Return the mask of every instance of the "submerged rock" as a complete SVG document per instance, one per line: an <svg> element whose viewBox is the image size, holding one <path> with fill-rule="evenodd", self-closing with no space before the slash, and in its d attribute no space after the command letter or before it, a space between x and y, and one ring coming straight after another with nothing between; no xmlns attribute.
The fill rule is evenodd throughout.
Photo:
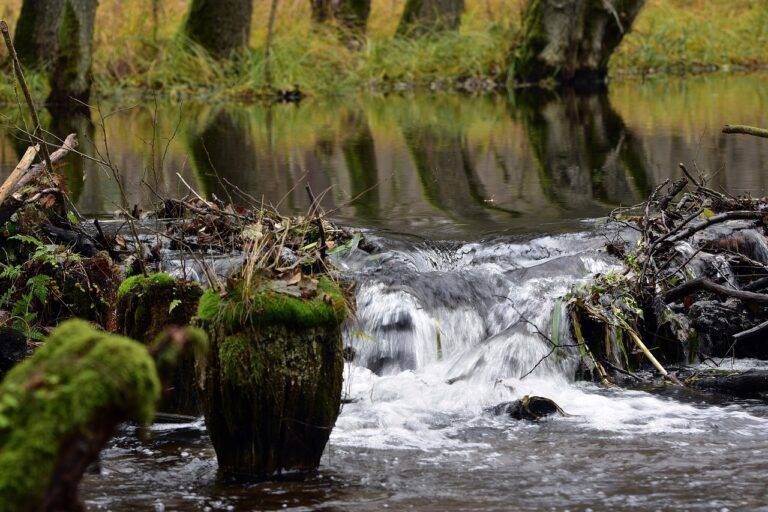
<svg viewBox="0 0 768 512"><path fill-rule="evenodd" d="M315 295L309 298L281 293L266 286L248 290L242 280L231 286L226 298L213 291L207 291L201 299L198 314L201 324L210 334L211 348L201 383L201 395L207 428L217 454L220 470L226 475L263 479L289 472L302 472L316 469L339 412L344 362L341 325L348 313L344 296L338 284L325 277L320 277Z"/></svg>
<svg viewBox="0 0 768 512"><path fill-rule="evenodd" d="M202 290L199 285L193 282L176 280L164 272L147 275L138 275L127 278L121 285L118 291L117 318L117 331L149 346L168 326L184 326L189 324L197 309ZM172 377L158 410L177 414L198 415L202 413L195 383L195 359L192 353L176 362Z"/></svg>
<svg viewBox="0 0 768 512"><path fill-rule="evenodd" d="M31 357L11 370L0 385L0 512L23 510L79 510L83 508L77 497L77 486L84 472L113 434L119 423L130 420L146 424L152 420L160 393L159 378L151 357L145 347L125 337L107 334L80 320L70 320L61 324Z"/></svg>
<svg viewBox="0 0 768 512"><path fill-rule="evenodd" d="M565 414L559 406L552 400L544 397L527 395L518 400L510 402L504 402L492 408L493 415L507 415L516 420L523 420L536 421L544 417L555 415L565 416Z"/></svg>

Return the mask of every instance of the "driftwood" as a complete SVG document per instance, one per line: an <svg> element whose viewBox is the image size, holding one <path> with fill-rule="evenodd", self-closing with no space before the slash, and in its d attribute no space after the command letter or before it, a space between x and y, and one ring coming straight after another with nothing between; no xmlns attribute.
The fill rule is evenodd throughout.
<svg viewBox="0 0 768 512"><path fill-rule="evenodd" d="M34 195L27 199L15 196L22 188L49 169L46 163L31 165L39 149L38 145L27 149L19 163L0 187L0 224L4 223L27 202L37 200L40 195ZM65 158L78 145L76 133L72 133L66 138L61 147L51 154L49 159L52 167Z"/></svg>

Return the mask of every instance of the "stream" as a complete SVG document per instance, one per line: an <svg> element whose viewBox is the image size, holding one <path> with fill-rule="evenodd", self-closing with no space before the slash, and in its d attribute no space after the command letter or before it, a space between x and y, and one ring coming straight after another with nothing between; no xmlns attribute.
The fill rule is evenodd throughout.
<svg viewBox="0 0 768 512"><path fill-rule="evenodd" d="M568 344L567 325L558 301L573 285L617 265L602 249L606 241L602 218L615 206L637 204L662 180L679 176L678 161L712 174L711 185L731 192L764 195L768 184L768 144L753 138L720 135L723 123L768 126L763 74L725 75L613 84L609 96L442 96L369 98L346 104L312 102L268 108L219 105L142 105L110 115L103 133L95 119L47 119L53 132L79 131L84 148L107 156L124 175L126 196L123 200L105 168L90 160L67 168L68 187L82 213L107 217L122 206L149 209L156 195L186 195L176 173L203 193L265 201L292 215L307 211L308 201L300 181L306 179L336 222L361 229L377 249L372 255L357 249L337 259L338 267L356 281L356 317L345 325L344 339L357 355L345 368L344 404L317 474L306 479L248 484L223 481L202 419L184 424L158 423L144 430L126 425L103 453L99 469L82 481L81 494L90 510L295 510L339 511L352 510L486 511L505 510L768 510L768 408L763 400L724 400L691 392L608 389L575 379L577 356L567 351L546 359L551 347L538 330ZM487 408L530 393L554 399L568 415L530 424L490 414ZM0 175L10 172L24 143L6 124L0 130ZM766 365L761 361L725 360L721 365L747 367ZM3 119L14 119L10 106Z"/></svg>

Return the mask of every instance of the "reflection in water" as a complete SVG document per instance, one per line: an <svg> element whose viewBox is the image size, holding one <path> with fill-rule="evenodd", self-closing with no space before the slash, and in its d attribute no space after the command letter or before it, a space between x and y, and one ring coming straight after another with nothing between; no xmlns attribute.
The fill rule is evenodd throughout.
<svg viewBox="0 0 768 512"><path fill-rule="evenodd" d="M525 92L511 98L512 115L519 115L524 125L535 160L543 191L557 206L569 208L588 207L595 201L606 206L636 204L649 194L648 180L640 142L626 126L621 118L611 106L607 95L593 95L587 96L568 93L562 98L545 93Z"/></svg>
<svg viewBox="0 0 768 512"><path fill-rule="evenodd" d="M725 122L767 125L768 116L759 87L763 76L699 77L683 82L630 83L614 84L610 96L540 95L522 94L473 98L449 95L355 99L343 104L306 101L301 104L266 107L183 105L178 136L173 136L179 116L179 105L161 106L154 124L154 106L142 106L117 112L107 118L106 132L113 161L121 170L128 194L127 203L150 207L157 198L143 183L151 182L160 194L183 195L188 192L176 173L205 193L238 200L248 194L291 213L305 213L309 203L301 180L307 180L326 209L342 222L442 238L475 238L489 232L553 231L572 228L579 218L601 216L618 204L635 204L663 179L677 177L677 162L696 162L700 168L713 174L712 185L736 192L764 193L768 180L762 171L768 162L768 146L755 139L720 135L719 128ZM83 212L106 214L120 208L122 201L117 187L104 170L83 161L72 168L69 185L78 197ZM0 172L10 173L25 145L5 126L0 133ZM70 129L93 134L87 120L71 121L54 120L50 126L60 135ZM95 146L105 152L99 128ZM92 135L81 137L81 143L94 139Z"/></svg>

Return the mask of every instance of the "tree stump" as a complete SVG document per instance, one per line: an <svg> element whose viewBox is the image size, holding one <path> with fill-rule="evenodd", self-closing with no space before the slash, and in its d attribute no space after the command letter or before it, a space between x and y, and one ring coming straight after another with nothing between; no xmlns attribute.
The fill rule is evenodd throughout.
<svg viewBox="0 0 768 512"><path fill-rule="evenodd" d="M194 282L176 280L164 273L131 276L123 282L118 291L117 318L117 331L141 342L147 346L151 345L166 328L172 326L182 327L188 325L195 314L202 289ZM200 415L201 411L195 382L195 359L192 353L178 360L158 410L177 414Z"/></svg>
<svg viewBox="0 0 768 512"><path fill-rule="evenodd" d="M266 289L247 293L247 299L243 299L242 282L232 286L224 299L212 291L206 292L200 302L198 316L202 325L209 333L211 347L204 375L199 379L207 428L217 454L220 471L229 476L265 479L278 476L284 472L306 472L317 468L339 411L344 360L341 333L341 325L347 313L344 297L338 285L323 276L319 281L317 293L313 298L296 297Z"/></svg>

